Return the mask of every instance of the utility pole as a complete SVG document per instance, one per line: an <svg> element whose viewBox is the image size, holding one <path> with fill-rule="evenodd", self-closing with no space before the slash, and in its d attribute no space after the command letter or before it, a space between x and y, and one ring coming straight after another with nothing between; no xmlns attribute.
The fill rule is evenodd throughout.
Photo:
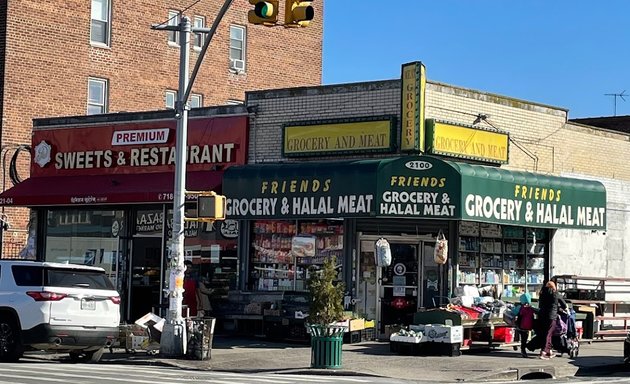
<svg viewBox="0 0 630 384"><path fill-rule="evenodd" d="M186 325L182 316L183 283L185 266L184 261L184 246L185 196L186 176L188 113L189 109L188 100L196 76L209 44L221 20L227 11L233 0L226 0L214 21L211 29L195 28L195 32L207 33L207 37L192 74L189 79L190 35L193 30L189 18L183 15L178 26L172 26L161 24L152 26L152 29L175 31L179 33L180 53L179 78L179 85L175 116L177 122L175 173L173 207L173 219L171 248L169 266L169 308L161 337L160 354L169 357L177 357L185 354L187 341L186 334Z"/></svg>

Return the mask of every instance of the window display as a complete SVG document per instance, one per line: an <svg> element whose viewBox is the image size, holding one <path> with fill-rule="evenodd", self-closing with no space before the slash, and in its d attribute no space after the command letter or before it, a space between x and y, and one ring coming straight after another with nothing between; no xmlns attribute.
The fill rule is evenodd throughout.
<svg viewBox="0 0 630 384"><path fill-rule="evenodd" d="M517 297L524 292L530 292L535 298L545 278L546 259L548 261L548 231L543 229L533 229L521 227L514 227L472 222L460 222L459 229L459 235L457 271L457 285L492 286L497 295L504 298Z"/></svg>
<svg viewBox="0 0 630 384"><path fill-rule="evenodd" d="M269 221L253 221L253 227L249 284L252 290L263 291L306 291L306 281L309 267L322 265L326 258L335 256L339 266L343 264L342 252L343 248L343 220L293 221L267 220Z"/></svg>

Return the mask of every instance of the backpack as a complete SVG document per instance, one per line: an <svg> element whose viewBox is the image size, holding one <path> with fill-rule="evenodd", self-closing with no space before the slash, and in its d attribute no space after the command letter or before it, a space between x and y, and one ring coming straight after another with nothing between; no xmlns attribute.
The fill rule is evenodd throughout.
<svg viewBox="0 0 630 384"><path fill-rule="evenodd" d="M518 317L518 328L522 330L532 330L534 326L534 316L535 312L533 307L525 305L519 310Z"/></svg>

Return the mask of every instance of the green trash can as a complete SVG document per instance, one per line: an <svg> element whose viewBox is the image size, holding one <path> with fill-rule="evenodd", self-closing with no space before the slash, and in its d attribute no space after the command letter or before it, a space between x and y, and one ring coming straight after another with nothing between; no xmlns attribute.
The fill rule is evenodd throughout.
<svg viewBox="0 0 630 384"><path fill-rule="evenodd" d="M332 369L341 368L342 364L342 355L343 335L346 329L345 326L308 325L307 325L311 338L311 368L315 368Z"/></svg>

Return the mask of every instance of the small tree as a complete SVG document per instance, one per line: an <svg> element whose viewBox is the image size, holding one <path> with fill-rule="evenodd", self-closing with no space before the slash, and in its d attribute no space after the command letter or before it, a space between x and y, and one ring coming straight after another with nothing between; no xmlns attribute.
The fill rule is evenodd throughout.
<svg viewBox="0 0 630 384"><path fill-rule="evenodd" d="M343 283L335 281L337 277L336 264L336 259L334 256L325 259L322 270L317 270L311 267L310 271L310 275L307 281L308 289L310 293L310 305L308 321L306 321L310 324L328 325L334 322L342 320L343 314L343 305L344 287Z"/></svg>

